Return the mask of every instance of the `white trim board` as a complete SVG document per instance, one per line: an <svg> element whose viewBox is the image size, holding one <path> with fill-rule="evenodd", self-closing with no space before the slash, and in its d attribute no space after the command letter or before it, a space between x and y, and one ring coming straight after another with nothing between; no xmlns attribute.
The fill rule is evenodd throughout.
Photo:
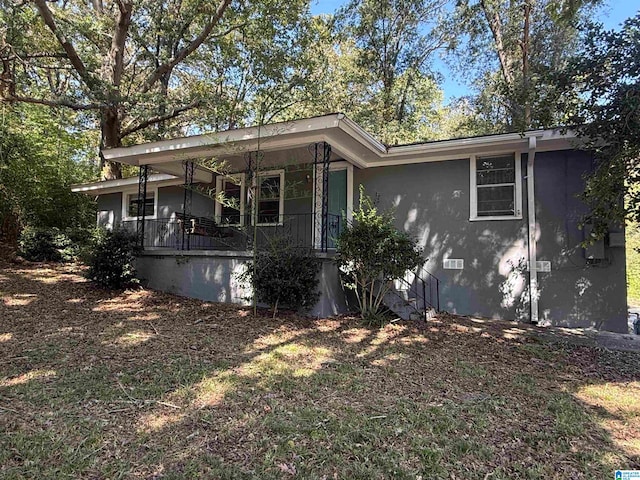
<svg viewBox="0 0 640 480"><path fill-rule="evenodd" d="M128 188L137 188L138 180L138 176L114 180L107 180L83 184L76 184L71 186L71 191L75 193L83 193L93 195L99 195L111 193L118 193ZM153 184L154 188L166 186L184 185L184 180L172 175L161 173L163 174L153 174L148 177L147 184Z"/></svg>
<svg viewBox="0 0 640 480"><path fill-rule="evenodd" d="M134 188L128 188L122 191L122 199L121 197L122 208L121 217L122 221L130 221L137 220L140 218L137 216L128 216L128 204L127 197L133 194L138 195L138 190L137 186ZM151 216L147 215L143 216L145 220L150 220L157 219L158 211L158 201L159 197L158 192L158 186L151 186L147 185L147 195L152 192L154 196L154 215Z"/></svg>

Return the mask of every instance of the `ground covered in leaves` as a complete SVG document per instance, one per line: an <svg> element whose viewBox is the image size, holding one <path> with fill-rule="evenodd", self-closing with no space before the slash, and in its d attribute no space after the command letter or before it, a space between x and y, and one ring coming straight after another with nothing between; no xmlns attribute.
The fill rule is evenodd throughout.
<svg viewBox="0 0 640 480"><path fill-rule="evenodd" d="M640 468L640 355L540 342L514 324L443 316L424 325L394 324L381 329L364 327L352 318L316 320L289 316L256 318L238 307L201 302L145 290L113 292L98 289L82 277L80 267L14 264L0 268L0 478L270 478L353 479L357 478L488 479L613 478L614 468Z"/></svg>

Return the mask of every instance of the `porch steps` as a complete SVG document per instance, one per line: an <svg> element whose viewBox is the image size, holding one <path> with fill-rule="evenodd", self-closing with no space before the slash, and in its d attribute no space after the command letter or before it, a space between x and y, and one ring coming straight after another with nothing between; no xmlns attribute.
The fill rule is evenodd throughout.
<svg viewBox="0 0 640 480"><path fill-rule="evenodd" d="M435 316L437 312L433 308L429 308L426 312L420 310L417 306L416 298L409 297L409 292L405 289L395 289L388 292L383 299L384 305L396 315L403 320L412 320L416 321L424 319L426 322Z"/></svg>

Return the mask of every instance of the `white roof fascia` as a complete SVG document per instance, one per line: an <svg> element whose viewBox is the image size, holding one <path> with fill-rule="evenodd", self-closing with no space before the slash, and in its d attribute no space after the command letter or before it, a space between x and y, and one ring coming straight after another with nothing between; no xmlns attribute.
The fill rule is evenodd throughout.
<svg viewBox="0 0 640 480"><path fill-rule="evenodd" d="M284 148L289 145L297 145L304 142L309 135L324 129L337 127L339 120L337 114L287 122L276 123L259 127L251 127L217 133L213 133L171 140L166 140L127 147L122 147L103 150L104 159L118 162L139 165L140 158L145 158L144 164L157 163L167 161L188 159L232 152L234 145L243 146L242 151L250 150L246 144L250 144L260 142L261 149L271 149ZM292 135L306 138L303 142L299 139L285 139Z"/></svg>
<svg viewBox="0 0 640 480"><path fill-rule="evenodd" d="M100 181L84 184L71 185L71 191L77 193L82 193L94 195L118 192L124 188L134 186L138 184L138 177L130 177L121 179ZM172 175L162 173L160 174L153 174L148 177L148 183L150 183L167 186L174 185L180 185L184 183L184 180Z"/></svg>
<svg viewBox="0 0 640 480"><path fill-rule="evenodd" d="M312 118L233 130L216 134L209 134L105 150L103 154L106 159L134 165L143 164L155 165L191 159L222 155L239 155L259 148L264 151L269 151L299 147L318 141L327 141L332 147L333 151L360 168L439 161L462 158L475 154L515 151L526 151L529 137L537 138L538 151L558 150L576 148L574 132L561 133L557 130L544 130L466 138L388 147L377 140L360 126L342 114L332 114Z"/></svg>

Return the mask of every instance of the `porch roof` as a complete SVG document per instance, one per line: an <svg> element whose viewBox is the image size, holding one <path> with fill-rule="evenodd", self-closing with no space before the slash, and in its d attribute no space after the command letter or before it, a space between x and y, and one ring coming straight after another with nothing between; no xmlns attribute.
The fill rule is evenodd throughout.
<svg viewBox="0 0 640 480"><path fill-rule="evenodd" d="M223 132L206 134L103 150L104 159L132 165L153 165L154 169L180 177L183 161L200 158L226 156L239 156L246 152L258 150L265 151L284 150L306 146L311 143L323 141L329 143L337 155L361 168L439 161L463 158L475 155L527 151L530 137L536 137L537 151L563 150L576 148L576 135L571 132L563 133L558 130L540 130L438 141L392 146L385 145L343 114L337 113L327 115L254 127L240 128ZM212 174L207 169L200 169L200 176L204 177ZM203 178L197 181L208 181Z"/></svg>
<svg viewBox="0 0 640 480"><path fill-rule="evenodd" d="M77 193L84 193L90 195L100 195L120 192L124 189L130 187L137 186L138 182L138 176L112 180L106 180L83 184L77 184L71 185L71 191ZM184 179L173 175L159 173L161 174L150 174L146 182L163 186L180 185L184 183Z"/></svg>

